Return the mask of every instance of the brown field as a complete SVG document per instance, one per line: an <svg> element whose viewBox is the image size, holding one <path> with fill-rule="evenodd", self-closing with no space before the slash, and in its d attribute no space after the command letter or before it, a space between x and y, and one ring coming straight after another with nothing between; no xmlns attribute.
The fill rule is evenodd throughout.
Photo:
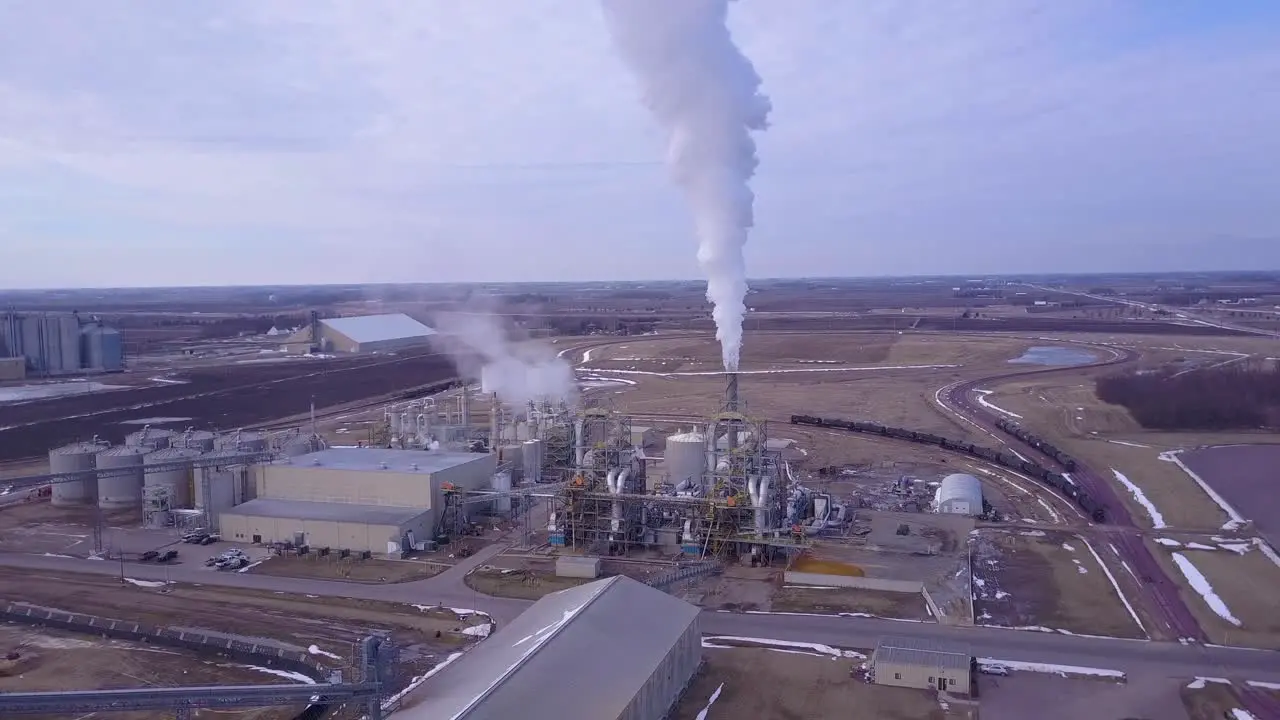
<svg viewBox="0 0 1280 720"><path fill-rule="evenodd" d="M254 566L249 573L287 577L335 580L376 584L409 582L429 578L448 569L447 565L411 560L360 559L353 557L341 560L335 553L324 558L313 554L306 557L286 556L276 556Z"/></svg>
<svg viewBox="0 0 1280 720"><path fill-rule="evenodd" d="M769 610L776 612L787 612L833 614L847 613L872 615L878 617L927 621L932 619L922 595L913 593L899 593L848 588L815 588L799 586L784 586L774 591Z"/></svg>
<svg viewBox="0 0 1280 720"><path fill-rule="evenodd" d="M226 659L206 658L190 653L136 643L85 636L49 629L15 625L0 626L0 656L14 651L20 656L14 661L0 660L0 692L29 692L222 684L248 685L291 682L286 679ZM291 720L304 708L288 706L235 711L235 717L241 720ZM112 713L109 717L121 720L159 720L172 717L172 711L147 711L142 712ZM210 710L192 711L191 718L228 718L226 711ZM23 715L34 720L53 720L51 715Z"/></svg>
<svg viewBox="0 0 1280 720"><path fill-rule="evenodd" d="M671 716L676 720L694 720L705 709L711 696L719 689L720 693L705 715L705 720L735 720L739 718L772 718L791 720L806 718L846 718L852 720L958 720L967 716L954 707L950 714L943 712L933 692L873 685L849 676L851 668L860 661L780 652L759 648L733 647L704 650L706 665L688 689Z"/></svg>
<svg viewBox="0 0 1280 720"><path fill-rule="evenodd" d="M977 623L1010 627L1039 627L1076 633L1135 638L1146 637L1125 607L1103 569L1080 537L1074 534L1055 531L982 529L974 548L972 561L976 599L974 609Z"/></svg>
<svg viewBox="0 0 1280 720"><path fill-rule="evenodd" d="M1231 683L1210 682L1192 683L1203 687L1185 687L1180 690L1180 695L1189 720L1220 720L1225 717L1229 718L1232 710L1242 708L1243 704Z"/></svg>
<svg viewBox="0 0 1280 720"><path fill-rule="evenodd" d="M1241 555L1225 550L1205 551L1171 548L1186 557L1205 578L1230 611L1242 624L1238 627L1219 617L1196 591L1187 584L1182 573L1172 561L1169 548L1149 543L1153 553L1169 576L1182 584L1181 593L1188 607L1195 615L1212 642L1225 645L1280 649L1280 618L1275 611L1275 588L1280 586L1280 567L1256 547Z"/></svg>

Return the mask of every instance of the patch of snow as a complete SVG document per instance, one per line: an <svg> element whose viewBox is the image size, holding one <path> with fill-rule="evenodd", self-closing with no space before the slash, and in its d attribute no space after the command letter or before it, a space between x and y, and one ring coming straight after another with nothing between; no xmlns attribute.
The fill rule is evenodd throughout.
<svg viewBox="0 0 1280 720"><path fill-rule="evenodd" d="M400 700L411 692L419 687L425 681L444 669L453 662L463 655L463 652L456 652L451 654L444 660L435 666L425 674L420 676L415 676L404 689L382 702L382 708L385 710L391 708Z"/></svg>
<svg viewBox="0 0 1280 720"><path fill-rule="evenodd" d="M856 651L837 648L824 644L750 637L713 635L703 637L702 646L709 648L731 648L736 646L719 644L717 642L731 641L771 649L780 649L803 650L823 655L827 655L838 658L867 659L866 655Z"/></svg>
<svg viewBox="0 0 1280 720"><path fill-rule="evenodd" d="M1137 502L1144 507L1150 516L1154 528L1159 529L1167 527L1161 514L1140 488L1129 480L1124 474L1113 468L1112 471L1118 481L1126 487Z"/></svg>
<svg viewBox="0 0 1280 720"><path fill-rule="evenodd" d="M43 553L43 557L53 557L69 559L75 559L74 556L52 553Z"/></svg>
<svg viewBox="0 0 1280 720"><path fill-rule="evenodd" d="M1065 542L1062 544L1062 548L1070 552L1075 552L1075 548L1071 545Z"/></svg>
<svg viewBox="0 0 1280 720"><path fill-rule="evenodd" d="M1119 586L1114 576L1090 543L1081 536L1077 536L1077 539L1081 541L1093 556L1100 567L1111 583L1117 595L1125 606L1134 621L1147 637L1150 637L1135 610ZM1110 547L1115 551L1114 545ZM1116 553L1119 556L1118 550Z"/></svg>
<svg viewBox="0 0 1280 720"><path fill-rule="evenodd" d="M1168 547L1181 547L1181 543L1174 539L1160 537L1162 538L1156 538L1155 542L1163 546Z"/></svg>
<svg viewBox="0 0 1280 720"><path fill-rule="evenodd" d="M1276 683L1260 681L1246 681L1247 686L1270 690L1280 691L1280 683Z"/></svg>
<svg viewBox="0 0 1280 720"><path fill-rule="evenodd" d="M1246 521L1232 506L1201 478L1184 463L1179 456L1181 450L1161 452L1158 456L1160 460L1174 463L1186 474L1193 479L1202 490L1228 515L1229 519L1220 529L1226 530L1234 530L1244 525Z"/></svg>
<svg viewBox="0 0 1280 720"><path fill-rule="evenodd" d="M1199 543L1191 542L1186 544L1185 548L1192 550L1207 550L1211 551L1217 549L1213 546L1206 545Z"/></svg>
<svg viewBox="0 0 1280 720"><path fill-rule="evenodd" d="M338 655L322 650L315 644L309 646L308 652L313 655L320 655L337 660L343 659Z"/></svg>
<svg viewBox="0 0 1280 720"><path fill-rule="evenodd" d="M1015 419L1022 419L1022 416L1002 408L988 401L985 397L995 392L991 390L985 390L975 389L974 391L977 396L979 404L987 408Z"/></svg>
<svg viewBox="0 0 1280 720"><path fill-rule="evenodd" d="M1197 568L1184 555L1174 552L1171 556L1192 587L1203 597L1205 601L1214 612L1228 622L1238 627L1242 626L1241 621L1235 617L1222 599L1218 596L1209 582Z"/></svg>
<svg viewBox="0 0 1280 720"><path fill-rule="evenodd" d="M696 717L696 720L706 720L708 714L712 706L716 701L720 695L724 687L724 683L721 683L711 695L708 700L704 708L700 711Z"/></svg>
<svg viewBox="0 0 1280 720"><path fill-rule="evenodd" d="M1253 714L1243 709L1236 708L1231 710L1232 720L1259 720Z"/></svg>
<svg viewBox="0 0 1280 720"><path fill-rule="evenodd" d="M246 566L237 570L238 573L245 573L260 565L268 559L264 557L264 559L253 562Z"/></svg>
<svg viewBox="0 0 1280 720"><path fill-rule="evenodd" d="M1274 564L1280 567L1280 557L1269 543L1261 538L1255 538L1254 543L1264 555L1268 557Z"/></svg>
<svg viewBox="0 0 1280 720"><path fill-rule="evenodd" d="M1230 685L1231 681L1225 678L1209 677L1204 677L1198 676L1185 687L1189 689L1203 689L1209 683L1225 684Z"/></svg>
<svg viewBox="0 0 1280 720"><path fill-rule="evenodd" d="M1149 450L1150 446L1137 443L1115 440L1107 440L1106 442L1110 443L1129 447L1140 448L1145 448Z"/></svg>
<svg viewBox="0 0 1280 720"><path fill-rule="evenodd" d="M315 679L301 673L289 671L281 669L251 665L231 664L224 664L220 667L236 667L243 668L292 680L302 684L315 685L316 683Z"/></svg>
<svg viewBox="0 0 1280 720"><path fill-rule="evenodd" d="M1126 679L1126 673L1116 670L1074 666L1001 660L993 658L977 658L978 664L1001 665L1013 671L1018 671L1055 674L1063 677L1078 676L1096 677L1122 680Z"/></svg>
<svg viewBox="0 0 1280 720"><path fill-rule="evenodd" d="M167 583L163 581L154 581L142 580L131 578L123 578L126 582L139 587L151 588L164 587Z"/></svg>
<svg viewBox="0 0 1280 720"><path fill-rule="evenodd" d="M783 589L804 589L809 590L813 589L822 590L837 590L842 588L835 586L798 585L785 585Z"/></svg>
<svg viewBox="0 0 1280 720"><path fill-rule="evenodd" d="M1061 518L1055 510L1041 497L1036 497L1037 502L1050 514L1051 521L1056 524L1061 524Z"/></svg>
<svg viewBox="0 0 1280 720"><path fill-rule="evenodd" d="M1038 530L1030 530L1026 531L1021 531L1018 535L1033 537L1045 537L1046 533L1042 531Z"/></svg>
<svg viewBox="0 0 1280 720"><path fill-rule="evenodd" d="M1011 596L1009 593L1002 590L997 590L995 594L995 600L1002 600Z"/></svg>
<svg viewBox="0 0 1280 720"><path fill-rule="evenodd" d="M462 633L465 635L482 638L487 638L492 630L492 624L486 623L486 624L464 627Z"/></svg>
<svg viewBox="0 0 1280 720"><path fill-rule="evenodd" d="M582 354L580 362L585 364L591 360L591 356L593 351L592 349L586 349Z"/></svg>
<svg viewBox="0 0 1280 720"><path fill-rule="evenodd" d="M1254 546L1250 543L1223 543L1217 546L1221 549L1230 551L1240 555L1246 554Z"/></svg>

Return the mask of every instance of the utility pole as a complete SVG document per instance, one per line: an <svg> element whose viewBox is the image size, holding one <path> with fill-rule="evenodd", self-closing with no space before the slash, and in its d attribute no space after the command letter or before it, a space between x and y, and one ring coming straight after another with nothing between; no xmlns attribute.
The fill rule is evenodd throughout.
<svg viewBox="0 0 1280 720"><path fill-rule="evenodd" d="M125 585L125 572L122 546L118 546L118 534L114 538L118 547L116 548L119 559L120 571L120 583Z"/></svg>

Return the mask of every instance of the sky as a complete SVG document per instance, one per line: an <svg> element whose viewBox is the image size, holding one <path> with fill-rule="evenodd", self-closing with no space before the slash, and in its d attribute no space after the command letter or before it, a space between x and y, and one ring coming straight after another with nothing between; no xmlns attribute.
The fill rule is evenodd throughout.
<svg viewBox="0 0 1280 720"><path fill-rule="evenodd" d="M690 211L663 164L665 140L640 101L638 86L612 49L599 4L593 0L209 0L139 3L128 0L0 1L0 288L695 278L698 272ZM757 136L756 225L746 249L751 277L1253 269L1280 268L1280 4L1270 0L741 0L730 4L730 28L774 103L770 128Z"/></svg>

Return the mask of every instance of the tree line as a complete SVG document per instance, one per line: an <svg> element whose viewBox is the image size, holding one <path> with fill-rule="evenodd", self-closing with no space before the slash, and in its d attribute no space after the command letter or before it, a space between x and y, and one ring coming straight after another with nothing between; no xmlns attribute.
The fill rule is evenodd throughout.
<svg viewBox="0 0 1280 720"><path fill-rule="evenodd" d="M1280 373L1272 363L1244 363L1190 370L1169 369L1103 376L1096 381L1096 391L1100 400L1125 407L1143 428L1167 430L1214 430L1280 428Z"/></svg>

